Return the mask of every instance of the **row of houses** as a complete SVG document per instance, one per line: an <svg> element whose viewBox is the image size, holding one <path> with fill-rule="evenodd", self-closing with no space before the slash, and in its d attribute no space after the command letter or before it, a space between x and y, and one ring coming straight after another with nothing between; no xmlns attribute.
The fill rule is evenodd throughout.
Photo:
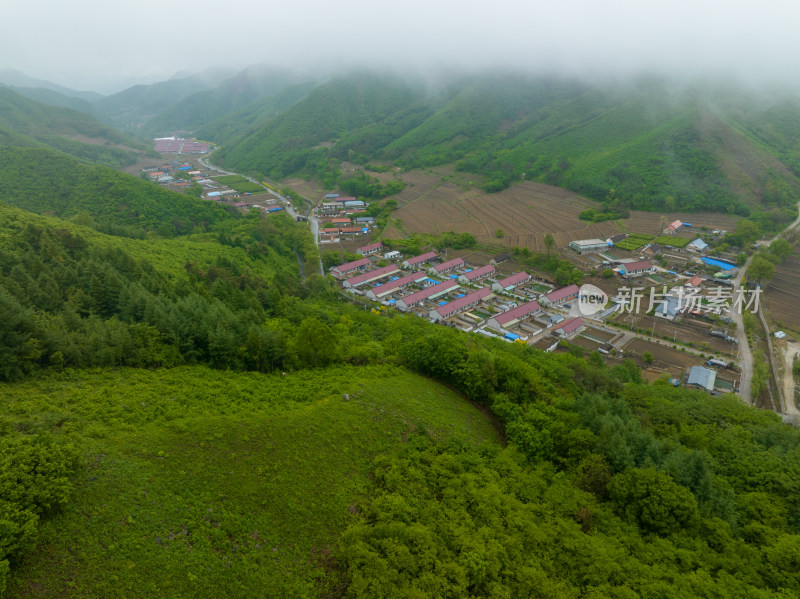
<svg viewBox="0 0 800 599"><path fill-rule="evenodd" d="M350 276L342 282L343 287L358 293L357 288L371 286L362 293L369 299L393 305L401 311L418 310L425 302L433 302L458 291L462 285L470 285L496 275L496 266L491 264L456 274L449 274L457 270L463 271L466 265L463 259L457 258L429 266L427 270L419 268L422 264L438 260L439 256L435 251L409 258L402 263L403 268L418 267L412 272L400 277L400 269L394 264L371 270L365 270L372 264L368 256L376 254L383 249L382 243L378 242L357 248L362 258L333 268L331 273L339 277ZM487 326L506 335L519 336L505 329L521 325L524 331L538 332L542 329L520 321L539 315L545 307L562 306L578 297L579 287L573 284L542 295L539 299L526 302L518 306L514 302L510 308L504 301L494 302L494 308L488 308L490 312L499 307L504 310L487 318ZM426 311L429 318L434 322L441 322L465 312L470 319L478 320L469 310L495 297L495 293L507 293L532 280L531 274L523 271L498 280L489 286L463 293ZM558 322L564 318L560 316L555 322L557 326L553 329L558 335L571 336L582 324ZM388 299L394 294L419 285L424 287L396 299ZM436 281L431 276L448 276L444 281Z"/></svg>
<svg viewBox="0 0 800 599"><path fill-rule="evenodd" d="M357 227L328 227L320 229L320 234L332 236L356 236L365 235L369 233L368 227L355 226Z"/></svg>
<svg viewBox="0 0 800 599"><path fill-rule="evenodd" d="M476 291L472 292L436 308L432 309L429 314L430 319L434 322L438 322L455 315L463 311L476 306L493 295L490 287L484 287Z"/></svg>

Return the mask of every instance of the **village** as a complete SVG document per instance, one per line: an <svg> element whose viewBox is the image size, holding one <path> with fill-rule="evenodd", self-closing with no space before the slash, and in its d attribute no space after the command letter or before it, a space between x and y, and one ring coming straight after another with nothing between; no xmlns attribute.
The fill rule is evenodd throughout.
<svg viewBox="0 0 800 599"><path fill-rule="evenodd" d="M408 257L379 241L354 248L359 258L328 269L346 294L374 304L377 310L393 309L461 330L514 343L523 343L545 352L598 352L610 365L632 357L652 381L661 378L673 386L684 385L717 394L738 391L738 347L730 316L732 305L731 278L739 268L733 261L704 255L710 246L688 223L673 221L659 237L633 234L606 239L576 240L560 250L603 295L602 305L588 307L579 284L558 286L542 273L531 273L520 267L509 252L489 257L482 251L454 257L432 250ZM335 225L320 229L321 236L346 235L345 222L355 216L345 212L345 205L353 199L330 195L317 211L320 219ZM724 231L702 232L707 238L724 235Z"/></svg>
<svg viewBox="0 0 800 599"><path fill-rule="evenodd" d="M236 174L223 174L206 166L202 158L213 149L210 144L194 140L172 137L154 139L154 149L162 154L165 160L162 164L145 166L139 169L139 176L170 190L186 193L194 193L197 197L232 207L246 212L254 208L266 213L272 213L284 210L287 204L284 198L266 185Z"/></svg>
<svg viewBox="0 0 800 599"><path fill-rule="evenodd" d="M610 366L631 358L649 380L702 389L712 394L738 392L743 377L738 345L741 337L730 312L743 307L758 311L758 296L752 289L734 297L733 281L747 257L739 246L730 247L728 231L682 221L663 219L659 231L618 233L604 239L571 239L565 246L552 248L556 256L581 273L581 283L593 285L603 295L603 304L588 312L581 285L556 283L553 273L540 272L501 247L479 249L407 252L390 238L380 241L382 228L366 199L325 192L307 216L295 213L288 200L271 184L209 167L203 158L208 149L187 140L154 141L187 150L163 154L164 164L143 168L139 175L163 186L248 212L256 208L266 215L288 209L293 218L310 221L321 252L353 257L328 269L345 296L379 311L395 310L467 332L556 353L597 354Z"/></svg>

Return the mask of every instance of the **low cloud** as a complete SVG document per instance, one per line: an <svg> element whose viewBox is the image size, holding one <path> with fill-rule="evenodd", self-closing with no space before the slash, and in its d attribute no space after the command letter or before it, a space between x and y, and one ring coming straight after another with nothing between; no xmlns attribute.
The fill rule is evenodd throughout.
<svg viewBox="0 0 800 599"><path fill-rule="evenodd" d="M793 30L800 17L800 4L791 2L649 1L638 0L535 2L500 0L490 3L467 0L457 3L415 0L391 4L362 0L327 1L307 0L279 6L234 0L219 2L200 0L191 3L148 0L122 6L96 0L77 0L67 3L18 2L5 10L0 32L0 52L9 67L71 87L110 91L130 84L167 78L178 71L199 71L214 65L241 67L256 63L329 70L357 66L427 69L435 67L524 69L584 76L620 76L642 71L695 76L734 76L755 81L788 81L795 69L800 40Z"/></svg>

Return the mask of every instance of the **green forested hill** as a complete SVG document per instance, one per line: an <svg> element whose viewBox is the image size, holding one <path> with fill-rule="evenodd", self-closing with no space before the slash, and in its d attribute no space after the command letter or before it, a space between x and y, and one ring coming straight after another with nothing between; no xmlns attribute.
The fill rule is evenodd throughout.
<svg viewBox="0 0 800 599"><path fill-rule="evenodd" d="M85 214L98 227L105 230L138 234L149 231L157 231L163 235L185 234L196 228L202 230L223 219L232 218L233 214L218 205L164 189L135 177L105 167L85 164L69 156L43 148L26 148L15 146L0 146L0 200L36 213L48 213L67 218Z"/></svg>
<svg viewBox="0 0 800 599"><path fill-rule="evenodd" d="M302 86L279 98L274 98L288 87L299 84L298 76L282 70L255 66L240 72L211 89L200 91L180 100L150 120L143 126L142 131L154 135L162 135L178 130L195 132L218 119L227 117L228 122L239 122L242 127L247 128L247 123L239 121L238 112L255 101L271 100L275 106L264 106L267 117L272 116L278 110L301 98L303 94L298 92L308 87ZM197 133L202 138L219 142L219 139Z"/></svg>
<svg viewBox="0 0 800 599"><path fill-rule="evenodd" d="M0 68L0 82L4 85L19 88L24 88L28 90L52 91L62 96L78 99L89 102L93 102L103 97L102 95L96 92L75 90L49 81L32 77L14 69L8 68Z"/></svg>
<svg viewBox="0 0 800 599"><path fill-rule="evenodd" d="M225 114L211 121L205 121L194 132L198 138L213 141L219 144L225 144L256 130L262 124L275 117L282 111L305 97L317 84L309 82L289 86L276 93L254 101L242 108L234 112Z"/></svg>
<svg viewBox="0 0 800 599"><path fill-rule="evenodd" d="M192 94L213 88L232 74L229 69L210 69L203 72L183 77L178 77L148 85L136 85L114 94L98 99L94 104L97 110L118 127L134 134L143 123L156 116Z"/></svg>
<svg viewBox="0 0 800 599"><path fill-rule="evenodd" d="M403 110L423 97L423 88L418 85L412 85L390 76L362 73L348 77L340 77L320 86L283 113L240 141L222 148L214 157L223 164L234 165L243 171L264 173L277 178L315 166L318 159L324 159L327 154L326 144L332 143L354 130L371 125Z"/></svg>
<svg viewBox="0 0 800 599"><path fill-rule="evenodd" d="M0 87L0 136L4 144L49 147L74 156L85 161L117 167L131 164L149 152L145 147L99 121L88 113L62 107L44 104L23 96L8 88Z"/></svg>
<svg viewBox="0 0 800 599"><path fill-rule="evenodd" d="M308 228L285 214L238 216L42 148L3 148L0 152L0 201L0 230L0 595L11 597L177 596L368 598L379 597L618 597L796 597L800 592L800 434L771 413L744 406L735 396L719 397L644 381L634 361L607 363L599 353L546 354L528 346L468 334L391 310L373 310L345 302L331 282L315 273L319 257ZM763 162L775 145L787 163L794 151L779 123L793 114L783 105L764 111L773 128L724 111L687 112L662 104L656 130L631 125L633 154L668 146L676 161L728 174L760 130ZM323 96L307 96L313 127L297 121L296 160L310 156L329 168L328 141L393 120L399 132L441 105L462 116L471 103L449 89L430 107L419 89L396 84L374 87L365 76L361 111L348 111L348 86L336 80ZM601 124L626 122L618 100L573 127L595 126L625 149L625 134ZM540 144L554 144L572 133L547 126L549 91L537 111L517 115L530 128L540 118ZM508 112L523 88L495 95L493 120L508 136L523 134ZM581 156L552 165L546 174L599 173L587 144ZM711 165L691 153L725 129L723 162ZM566 114L591 97L556 100ZM386 128L352 143L384 139ZM641 100L638 109L638 124L651 119ZM480 135L464 115L458 128ZM100 231L129 233L139 226L140 239ZM397 158L414 157L410 145Z"/></svg>
<svg viewBox="0 0 800 599"><path fill-rule="evenodd" d="M437 326L415 317L357 309L345 303L317 276L301 282L296 257L313 262L316 250L307 230L284 215L221 221L213 232L181 239L124 239L0 204L0 386L0 495L5 531L0 550L0 579L13 597L126 596L139 592L184 595L331 597L552 597L715 596L790 597L799 593L800 517L800 435L773 414L742 406L737 399L642 383L641 371L630 361L608 367L600 356L554 355ZM499 445L488 415L503 435Z"/></svg>
<svg viewBox="0 0 800 599"><path fill-rule="evenodd" d="M336 167L336 159L360 163L388 161L408 169L456 162L458 168L487 176L486 190L499 190L518 179L533 179L566 187L618 208L716 210L747 214L754 210L768 210L777 219L800 191L800 170L796 153L798 133L792 119L800 110L800 100L785 93L770 100L735 87L710 84L677 85L670 81L646 79L633 82L595 85L559 79L498 74L463 78L438 91L422 93L402 80L338 78L335 83L318 87L310 95L241 139L229 141L219 154L219 161L230 167L279 178L298 172L335 181L325 174ZM393 101L365 113L364 94L387 94L391 86ZM313 120L324 114L325 122ZM352 97L343 92L350 86Z"/></svg>
<svg viewBox="0 0 800 599"><path fill-rule="evenodd" d="M89 100L64 94L54 90L37 87L23 87L7 86L19 94L43 104L71 109L86 113L93 114L95 110L93 104Z"/></svg>

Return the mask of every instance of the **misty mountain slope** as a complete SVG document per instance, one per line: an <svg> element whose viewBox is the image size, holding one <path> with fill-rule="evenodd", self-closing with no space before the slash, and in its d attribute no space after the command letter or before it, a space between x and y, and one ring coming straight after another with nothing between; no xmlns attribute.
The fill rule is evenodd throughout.
<svg viewBox="0 0 800 599"><path fill-rule="evenodd" d="M96 108L110 122L125 130L137 130L139 126L192 94L213 88L232 74L229 70L211 69L192 76L176 78L148 85L136 85L115 94L102 98L95 103Z"/></svg>
<svg viewBox="0 0 800 599"><path fill-rule="evenodd" d="M505 137L514 127L531 118L535 118L546 107L585 91L585 86L572 82L546 80L533 82L527 78L510 75L492 75L470 78L457 83L441 94L427 100L433 111L430 117L412 130L380 149L379 154L389 159L406 158L410 166L430 161L429 153L435 155L442 148L446 148L457 156L491 145L499 137Z"/></svg>
<svg viewBox="0 0 800 599"><path fill-rule="evenodd" d="M743 89L705 84L682 84L653 78L591 86L575 81L505 75L466 77L437 94L412 95L390 112L363 113L358 99L344 95L336 104L332 88L321 87L249 136L229 142L220 154L228 166L279 177L297 173L319 177L336 165L328 162L330 158L358 163L385 160L407 169L453 163L461 170L486 176L485 190L496 191L524 178L566 187L618 208L654 210L719 210L748 216L753 210L770 212L768 218L787 218L792 196L800 195L800 101L792 97L766 105ZM335 104L335 117L314 122L314 115L325 114ZM347 78L338 83L347 87Z"/></svg>
<svg viewBox="0 0 800 599"><path fill-rule="evenodd" d="M242 108L206 123L194 131L194 135L200 139L213 141L219 144L228 143L252 133L260 126L276 116L281 112L307 96L318 84L314 82L307 82L289 86L274 94L256 100Z"/></svg>
<svg viewBox="0 0 800 599"><path fill-rule="evenodd" d="M161 135L180 130L193 131L202 126L229 115L262 98L274 96L289 86L298 83L299 76L286 71L257 66L243 70L212 89L201 91L184 98L149 121L143 127L143 132L148 132L153 135ZM300 97L293 96L295 101Z"/></svg>
<svg viewBox="0 0 800 599"><path fill-rule="evenodd" d="M326 148L351 131L389 118L396 112L404 109L423 97L423 88L394 77L362 73L335 79L318 87L305 98L295 104L252 134L220 150L215 156L222 165L229 164L248 172L260 172L278 178L301 170L316 162L318 156L327 155Z"/></svg>
<svg viewBox="0 0 800 599"><path fill-rule="evenodd" d="M2 84L16 88L50 90L62 95L83 100L87 102L93 102L103 97L102 94L90 91L78 91L54 83L49 81L28 76L21 72L14 69L0 69L0 84Z"/></svg>
<svg viewBox="0 0 800 599"><path fill-rule="evenodd" d="M11 145L32 146L41 145L56 149L86 161L116 167L132 164L149 151L145 147L86 113L70 109L43 104L25 97L8 88L0 88L0 129L3 133L3 143Z"/></svg>
<svg viewBox="0 0 800 599"><path fill-rule="evenodd" d="M7 87L21 95L38 102L49 105L71 109L95 115L95 109L93 103L87 100L63 94L57 91L39 87L19 87L8 85Z"/></svg>

